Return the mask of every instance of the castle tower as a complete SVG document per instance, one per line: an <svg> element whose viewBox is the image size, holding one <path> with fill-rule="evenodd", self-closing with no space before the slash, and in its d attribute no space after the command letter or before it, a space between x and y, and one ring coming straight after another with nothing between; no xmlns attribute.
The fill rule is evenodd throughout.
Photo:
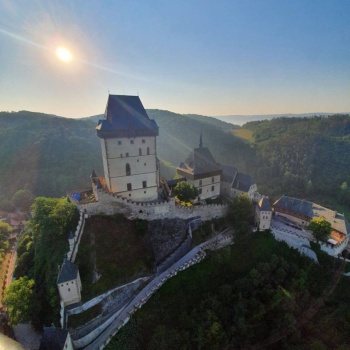
<svg viewBox="0 0 350 350"><path fill-rule="evenodd" d="M158 136L158 127L155 121L149 118L138 96L109 95L106 109L104 119L99 121L97 128L97 135L101 141L101 145L105 180L108 191L136 201L151 201L158 199L158 190L159 180L156 147L156 136Z"/></svg>

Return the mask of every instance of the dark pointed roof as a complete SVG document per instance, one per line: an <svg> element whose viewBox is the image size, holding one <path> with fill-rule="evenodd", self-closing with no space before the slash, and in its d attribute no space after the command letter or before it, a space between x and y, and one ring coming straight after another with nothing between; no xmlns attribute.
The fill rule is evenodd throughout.
<svg viewBox="0 0 350 350"><path fill-rule="evenodd" d="M236 167L232 166L225 165L221 165L223 170L222 181L225 182L232 183L235 177L238 170Z"/></svg>
<svg viewBox="0 0 350 350"><path fill-rule="evenodd" d="M271 207L269 200L267 197L264 197L259 201L258 206L261 212L262 211L270 211L272 210Z"/></svg>
<svg viewBox="0 0 350 350"><path fill-rule="evenodd" d="M248 174L240 172L237 172L234 178L233 185L232 183L232 188L234 188L240 191L244 192L248 192L250 188L254 183L254 182L251 176Z"/></svg>
<svg viewBox="0 0 350 350"><path fill-rule="evenodd" d="M113 95L109 95L104 120L100 120L96 128L98 137L102 138L115 137L153 136L158 136L158 127L155 121L149 118L138 96Z"/></svg>
<svg viewBox="0 0 350 350"><path fill-rule="evenodd" d="M180 164L178 168L194 175L203 174L222 170L221 166L217 163L211 153L207 147L198 147L200 148L195 148L184 162Z"/></svg>
<svg viewBox="0 0 350 350"><path fill-rule="evenodd" d="M71 260L65 259L63 263L62 267L57 280L57 284L58 284L66 282L73 280L77 278L78 271L77 267L70 261Z"/></svg>
<svg viewBox="0 0 350 350"><path fill-rule="evenodd" d="M54 327L44 327L43 334L39 350L63 350L66 341L68 336L68 330Z"/></svg>

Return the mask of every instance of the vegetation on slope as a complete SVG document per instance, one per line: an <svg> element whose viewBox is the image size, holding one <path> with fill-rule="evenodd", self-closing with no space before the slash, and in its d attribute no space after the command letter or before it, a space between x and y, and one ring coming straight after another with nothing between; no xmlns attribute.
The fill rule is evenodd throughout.
<svg viewBox="0 0 350 350"><path fill-rule="evenodd" d="M272 196L279 196L283 194L304 198L312 199L330 207L337 206L337 203L341 204L345 210L350 208L350 174L349 170L350 158L350 115L336 115L327 117L295 118L278 118L270 121L252 122L245 124L244 128L251 130L254 134L257 164L251 171L258 183L259 190Z"/></svg>
<svg viewBox="0 0 350 350"><path fill-rule="evenodd" d="M96 136L95 124L89 121L76 120L63 118L37 113L23 111L15 113L0 112L0 134L1 144L0 155L1 171L0 178L3 190L2 195L10 199L17 190L26 188L37 196L43 195L48 196L63 196L67 191L76 187L89 186L89 177L93 167L100 172L102 168L99 140Z"/></svg>
<svg viewBox="0 0 350 350"><path fill-rule="evenodd" d="M68 202L66 198L51 198L37 197L32 209L34 216L30 223L30 227L21 237L19 241L17 251L18 257L14 277L18 278L26 276L35 281L34 289L35 297L35 304L30 315L31 319L35 326L39 328L43 325L50 325L53 321L58 325L59 315L59 297L56 282L58 274L58 268L62 263L65 256L68 251L68 233L75 230L78 222L78 212L75 206Z"/></svg>
<svg viewBox="0 0 350 350"><path fill-rule="evenodd" d="M82 294L83 299L87 300L97 295L115 287L120 284L128 282L138 277L147 275L151 273L154 261L150 240L145 234L147 227L147 222L140 220L131 221L120 215L112 216L94 216L87 219L76 260L76 263L79 267L83 287Z"/></svg>
<svg viewBox="0 0 350 350"><path fill-rule="evenodd" d="M202 262L180 273L169 281L138 311L109 344L105 349L253 349L263 347L270 349L344 349L349 346L350 312L347 306L348 300L347 291L350 281L344 278L336 288L337 263L327 256L325 265L317 265L283 243L278 242L268 233L260 233L248 236L243 236L232 246L211 254ZM335 286L335 291L329 296Z"/></svg>

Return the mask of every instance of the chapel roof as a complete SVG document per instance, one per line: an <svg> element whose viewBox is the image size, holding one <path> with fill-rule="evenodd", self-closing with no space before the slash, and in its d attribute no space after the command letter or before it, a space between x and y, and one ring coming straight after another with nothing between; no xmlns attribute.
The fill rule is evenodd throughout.
<svg viewBox="0 0 350 350"><path fill-rule="evenodd" d="M63 263L61 270L58 276L57 283L58 284L70 281L76 279L78 274L78 270L74 263L73 263L69 260L66 258Z"/></svg>
<svg viewBox="0 0 350 350"><path fill-rule="evenodd" d="M99 120L98 125L96 128L98 136L103 138L112 137L132 137L130 136L158 135L158 127L155 121L149 118L146 111L143 106L139 96L113 95L109 95L104 117L104 120Z"/></svg>
<svg viewBox="0 0 350 350"><path fill-rule="evenodd" d="M216 162L210 151L207 147L199 147L192 150L185 162L180 163L178 168L194 175L198 175L222 170L221 166Z"/></svg>
<svg viewBox="0 0 350 350"><path fill-rule="evenodd" d="M251 176L248 174L240 172L237 172L235 176L232 184L232 188L234 188L240 191L244 192L248 192L251 186L254 185L254 182Z"/></svg>

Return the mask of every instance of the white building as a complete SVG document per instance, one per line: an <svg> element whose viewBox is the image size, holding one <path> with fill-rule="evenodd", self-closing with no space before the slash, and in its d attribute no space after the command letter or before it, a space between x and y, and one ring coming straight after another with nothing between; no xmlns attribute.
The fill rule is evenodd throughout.
<svg viewBox="0 0 350 350"><path fill-rule="evenodd" d="M101 144L104 172L104 178L100 181L103 188L113 194L119 195L137 201L144 202L158 199L159 176L156 147L156 137L158 134L158 127L155 121L149 118L138 96L109 95L107 106L105 112L105 119L99 121L97 128L97 135L101 140Z"/></svg>
<svg viewBox="0 0 350 350"><path fill-rule="evenodd" d="M264 231L265 230L270 229L272 214L272 209L268 198L266 197L262 197L258 203L255 208L255 221L257 226L260 231Z"/></svg>
<svg viewBox="0 0 350 350"><path fill-rule="evenodd" d="M282 217L287 220L292 222L298 226L306 228L312 219L322 217L331 224L331 233L329 239L325 242L321 242L321 249L332 255L338 255L347 247L350 236L350 225L344 215L339 213L336 211L323 207L315 203L287 196L281 196L273 205L273 212L276 217Z"/></svg>
<svg viewBox="0 0 350 350"><path fill-rule="evenodd" d="M63 263L62 267L57 279L57 284L59 292L60 297L65 306L82 301L81 300L81 289L82 289L80 277L78 269L69 259L65 259Z"/></svg>
<svg viewBox="0 0 350 350"><path fill-rule="evenodd" d="M226 197L231 198L239 197L243 194L247 194L251 200L254 200L254 196L257 190L257 187L251 176L248 174L240 172L233 166L222 165L223 173L221 183L221 194Z"/></svg>
<svg viewBox="0 0 350 350"><path fill-rule="evenodd" d="M177 167L177 173L182 177L186 178L188 182L198 189L198 198L202 200L210 198L215 198L220 195L220 186L222 171L221 166L216 162L208 148L203 146L202 140L202 136L201 134L199 148L193 149L188 158Z"/></svg>

